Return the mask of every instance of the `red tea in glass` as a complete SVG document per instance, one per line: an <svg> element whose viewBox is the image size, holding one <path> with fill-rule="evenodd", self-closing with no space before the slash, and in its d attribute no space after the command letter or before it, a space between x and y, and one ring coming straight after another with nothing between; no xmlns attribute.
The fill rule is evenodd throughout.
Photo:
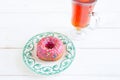
<svg viewBox="0 0 120 80"><path fill-rule="evenodd" d="M85 27L89 25L90 17L93 9L96 2L96 0L72 0L72 24L77 30L81 30L80 29Z"/></svg>

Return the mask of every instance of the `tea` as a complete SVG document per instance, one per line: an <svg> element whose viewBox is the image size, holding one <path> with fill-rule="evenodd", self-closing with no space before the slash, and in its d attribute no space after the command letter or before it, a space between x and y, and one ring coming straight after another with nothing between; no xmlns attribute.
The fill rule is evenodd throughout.
<svg viewBox="0 0 120 80"><path fill-rule="evenodd" d="M89 23L90 19L90 15L93 9L94 5L93 3L97 1L95 0L73 0L72 5L72 25L78 29L76 30L80 30L82 28L86 27Z"/></svg>
<svg viewBox="0 0 120 80"><path fill-rule="evenodd" d="M96 1L94 0L75 0L77 1L85 3L83 2L87 3L90 3Z"/></svg>

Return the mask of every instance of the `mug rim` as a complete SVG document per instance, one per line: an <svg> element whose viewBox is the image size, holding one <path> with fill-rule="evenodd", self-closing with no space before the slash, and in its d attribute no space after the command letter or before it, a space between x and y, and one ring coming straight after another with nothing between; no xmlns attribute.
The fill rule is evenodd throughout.
<svg viewBox="0 0 120 80"><path fill-rule="evenodd" d="M96 0L95 0L91 2L81 2L77 0L72 0L72 2L77 4L84 5L93 5L98 1Z"/></svg>

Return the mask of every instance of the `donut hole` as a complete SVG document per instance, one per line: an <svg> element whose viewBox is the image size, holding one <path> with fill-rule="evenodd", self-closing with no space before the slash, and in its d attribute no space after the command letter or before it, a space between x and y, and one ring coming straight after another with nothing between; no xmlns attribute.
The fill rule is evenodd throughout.
<svg viewBox="0 0 120 80"><path fill-rule="evenodd" d="M56 45L52 42L47 42L45 45L46 48L51 49Z"/></svg>

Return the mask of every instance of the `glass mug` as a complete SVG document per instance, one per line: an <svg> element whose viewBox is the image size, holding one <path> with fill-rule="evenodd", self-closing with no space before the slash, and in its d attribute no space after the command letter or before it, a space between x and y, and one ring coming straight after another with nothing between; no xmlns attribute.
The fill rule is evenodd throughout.
<svg viewBox="0 0 120 80"><path fill-rule="evenodd" d="M98 23L98 18L96 18L96 16L94 12L92 12L96 2L98 1L96 0L72 0L72 18L71 22L74 27L75 27L77 34L75 35L79 35L80 34L83 29L84 31L84 28L90 27L91 22L90 24L91 18L92 17L94 17L94 22L95 20L94 24L96 24L91 26L93 27L94 26Z"/></svg>

